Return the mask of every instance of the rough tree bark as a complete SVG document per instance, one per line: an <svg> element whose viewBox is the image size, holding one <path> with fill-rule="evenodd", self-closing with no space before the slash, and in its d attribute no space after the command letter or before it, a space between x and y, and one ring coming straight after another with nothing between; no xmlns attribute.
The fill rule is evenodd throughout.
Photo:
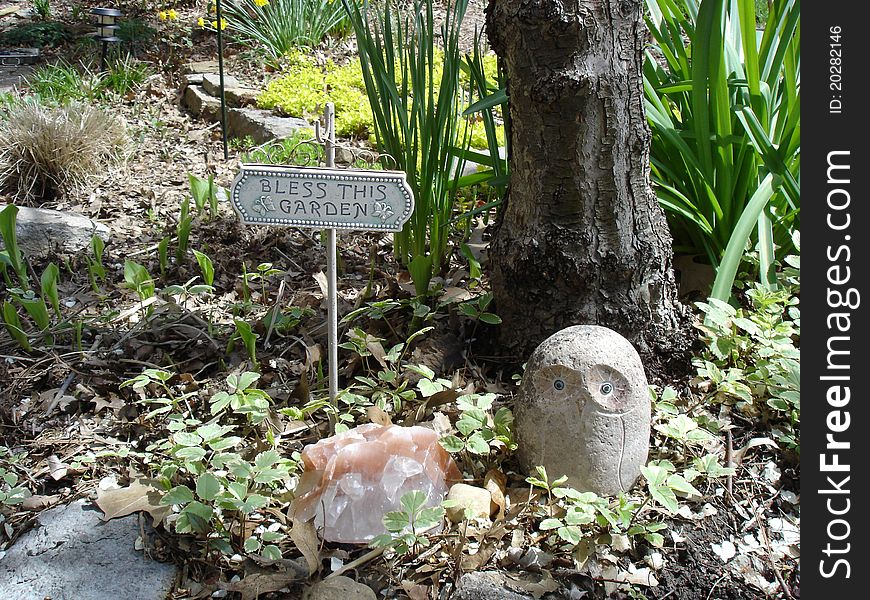
<svg viewBox="0 0 870 600"><path fill-rule="evenodd" d="M644 30L641 0L489 0L486 31L492 47L506 64L512 128L511 182L506 205L490 248L492 286L498 312L504 321L501 342L505 349L523 357L549 334L572 324L600 324L618 331L634 343L643 355L669 347L682 322L671 264L671 238L664 215L649 185L649 131L643 110L642 57Z"/></svg>

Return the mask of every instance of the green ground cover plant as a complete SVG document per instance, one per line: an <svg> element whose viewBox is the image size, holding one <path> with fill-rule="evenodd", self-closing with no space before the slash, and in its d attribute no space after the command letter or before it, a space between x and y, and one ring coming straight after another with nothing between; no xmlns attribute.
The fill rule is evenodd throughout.
<svg viewBox="0 0 870 600"><path fill-rule="evenodd" d="M313 58L294 50L288 54L282 75L271 80L257 99L259 108L274 109L281 113L299 117L318 118L326 102L334 102L336 109L336 132L338 136L367 138L371 130L372 120L372 111L365 93L365 85L359 60L352 60L341 67L329 60L321 68Z"/></svg>

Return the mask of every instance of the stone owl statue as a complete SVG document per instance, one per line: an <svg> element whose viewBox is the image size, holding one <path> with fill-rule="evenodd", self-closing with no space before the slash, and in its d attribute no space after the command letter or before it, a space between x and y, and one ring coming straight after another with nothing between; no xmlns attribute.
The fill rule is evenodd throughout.
<svg viewBox="0 0 870 600"><path fill-rule="evenodd" d="M563 329L542 342L530 357L515 405L515 429L521 466L528 473L534 473L535 466L543 465L551 477L568 476L567 484L580 491L591 491L601 495L611 495L631 489L648 457L651 413L647 380L639 355L629 341L614 331L605 327L581 325Z"/></svg>

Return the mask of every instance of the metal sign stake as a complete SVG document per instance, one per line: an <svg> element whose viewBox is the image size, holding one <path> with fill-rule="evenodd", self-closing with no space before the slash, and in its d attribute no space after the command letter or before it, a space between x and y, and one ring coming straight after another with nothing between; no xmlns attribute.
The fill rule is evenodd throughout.
<svg viewBox="0 0 870 600"><path fill-rule="evenodd" d="M338 338L337 315L337 237L335 228L327 228L327 271L328 293L328 349L329 395L331 405L337 409L338 380ZM335 109L333 103L326 103L324 114L327 129L324 141L327 168L335 168Z"/></svg>

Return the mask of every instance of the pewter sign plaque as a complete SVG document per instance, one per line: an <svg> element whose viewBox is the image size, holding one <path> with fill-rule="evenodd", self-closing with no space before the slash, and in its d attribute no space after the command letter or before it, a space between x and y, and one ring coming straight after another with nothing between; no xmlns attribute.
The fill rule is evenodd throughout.
<svg viewBox="0 0 870 600"><path fill-rule="evenodd" d="M244 225L279 225L308 228L399 232L410 217L414 207L413 195L403 172L393 171L332 169L315 167L292 167L269 165L243 164L232 185L230 198Z"/></svg>

